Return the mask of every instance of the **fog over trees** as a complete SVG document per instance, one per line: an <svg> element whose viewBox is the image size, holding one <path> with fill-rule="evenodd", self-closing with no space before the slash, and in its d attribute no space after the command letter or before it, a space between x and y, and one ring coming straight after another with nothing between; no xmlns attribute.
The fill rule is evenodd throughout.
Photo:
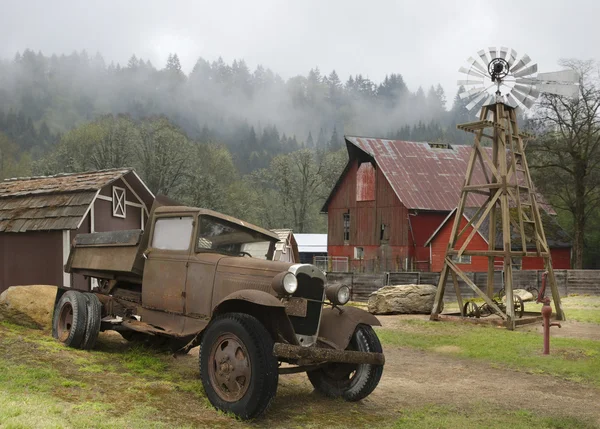
<svg viewBox="0 0 600 429"><path fill-rule="evenodd" d="M133 54L126 64L107 63L100 53L75 52L68 55L46 55L27 50L9 59L0 59L0 178L132 166L138 171L154 193L164 193L184 203L222 211L269 228L291 227L298 232L326 232L325 218L318 211L346 163L344 134L470 145L473 137L456 129L455 124L476 120L456 93L447 96L440 85L423 88L416 82L405 82L401 70L392 70L380 83L358 73L342 81L335 70L313 69L285 80L262 64L251 70L242 59L228 64L220 58L212 63L200 57L189 74L183 73L177 53L170 54L163 69ZM544 97L533 111L529 123L540 137L528 146L537 185L558 210L559 219L576 238L576 266L597 266L593 257L600 241L596 225L600 224L596 186L600 181L600 164L597 160L599 125L597 109L599 96L596 64L572 62L564 66L585 68L584 99L575 105L560 97Z"/></svg>

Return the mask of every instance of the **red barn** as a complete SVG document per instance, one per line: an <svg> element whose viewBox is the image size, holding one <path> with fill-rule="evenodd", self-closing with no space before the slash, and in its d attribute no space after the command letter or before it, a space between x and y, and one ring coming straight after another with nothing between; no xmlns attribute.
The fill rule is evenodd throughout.
<svg viewBox="0 0 600 429"><path fill-rule="evenodd" d="M348 257L351 270L375 271L416 270L428 271L433 270L428 240L446 219L458 202L471 150L470 146L453 146L438 143L414 142L345 136L349 161L321 210L328 215L328 257ZM473 183L484 182L483 170L476 167L473 174ZM477 197L471 195L468 202L472 206L480 206L485 196Z"/></svg>
<svg viewBox="0 0 600 429"><path fill-rule="evenodd" d="M555 219L544 211L540 213L552 259L554 269L570 269L571 251L570 239L563 229L558 225ZM456 210L453 210L439 227L426 242L430 249L432 271L442 271L446 250L450 236ZM461 270L471 272L487 272L487 257L481 256L467 256L463 255L456 261ZM471 250L488 250L488 244L489 218L486 218L483 222L467 248ZM543 258L539 257L525 257L512 261L515 266L524 270L539 270L544 269ZM476 213L477 208L465 208L459 229L462 230ZM519 235L514 225L511 226L513 250L521 250ZM474 228L471 225L458 241L458 246L461 246ZM502 236L499 232L495 240L499 245L496 250L502 250ZM502 260L498 257L495 264L502 268ZM535 251L535 247L527 246L528 250ZM497 217L501 215L498 210ZM515 213L511 209L511 214ZM526 229L531 226L527 225Z"/></svg>

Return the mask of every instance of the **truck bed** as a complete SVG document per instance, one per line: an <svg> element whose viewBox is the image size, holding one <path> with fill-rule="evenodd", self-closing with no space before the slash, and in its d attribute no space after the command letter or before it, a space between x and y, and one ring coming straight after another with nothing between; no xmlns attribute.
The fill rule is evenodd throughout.
<svg viewBox="0 0 600 429"><path fill-rule="evenodd" d="M133 230L115 231L84 234L78 234L72 242L70 254L64 270L69 273L76 273L98 278L109 279L127 278L128 280L141 279L144 266L144 261L141 245L144 239L143 230Z"/></svg>

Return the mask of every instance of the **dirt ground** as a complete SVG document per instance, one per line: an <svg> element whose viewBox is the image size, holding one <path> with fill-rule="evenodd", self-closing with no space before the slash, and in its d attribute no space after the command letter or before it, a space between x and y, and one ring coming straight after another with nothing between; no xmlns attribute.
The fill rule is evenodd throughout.
<svg viewBox="0 0 600 429"><path fill-rule="evenodd" d="M376 413L384 409L391 413L400 413L403 408L424 406L430 404L455 406L459 409L486 404L500 408L525 409L543 414L547 412L556 415L575 416L593 420L600 428L600 389L550 376L529 374L503 368L495 368L492 364L464 359L453 355L452 345L441 348L435 353L419 351L414 349L388 346L384 350L386 354L386 364L381 382L376 390L363 403L365 413ZM562 332L565 336L600 339L598 325L570 322L566 322ZM280 377L280 387L290 383L307 391L313 390L304 374L295 374ZM427 319L427 316L380 316L383 327L392 328L404 319ZM198 357L198 347L178 361L177 365L196 365ZM521 329L534 331L539 327L529 326Z"/></svg>

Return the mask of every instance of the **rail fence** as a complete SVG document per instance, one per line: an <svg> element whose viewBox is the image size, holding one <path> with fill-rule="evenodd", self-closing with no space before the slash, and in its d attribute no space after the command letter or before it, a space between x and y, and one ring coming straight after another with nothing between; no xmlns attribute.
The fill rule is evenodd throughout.
<svg viewBox="0 0 600 429"><path fill-rule="evenodd" d="M352 300L359 301L367 301L371 293L386 285L419 284L430 284L438 287L440 273L426 272L396 272L374 273L369 274L349 272L327 272L328 282L348 285L352 292ZM571 294L590 295L600 295L600 270L554 270L559 293L563 296ZM529 287L540 288L543 270L524 270L522 271L513 271L513 279L514 289L525 289ZM467 277L471 280L481 289L485 291L487 287L487 273L466 273ZM444 301L456 301L456 296L451 276L449 276L445 289ZM463 298L475 297L475 293L463 280L459 279L459 287ZM495 293L503 287L502 272L498 271L494 273L494 287Z"/></svg>

